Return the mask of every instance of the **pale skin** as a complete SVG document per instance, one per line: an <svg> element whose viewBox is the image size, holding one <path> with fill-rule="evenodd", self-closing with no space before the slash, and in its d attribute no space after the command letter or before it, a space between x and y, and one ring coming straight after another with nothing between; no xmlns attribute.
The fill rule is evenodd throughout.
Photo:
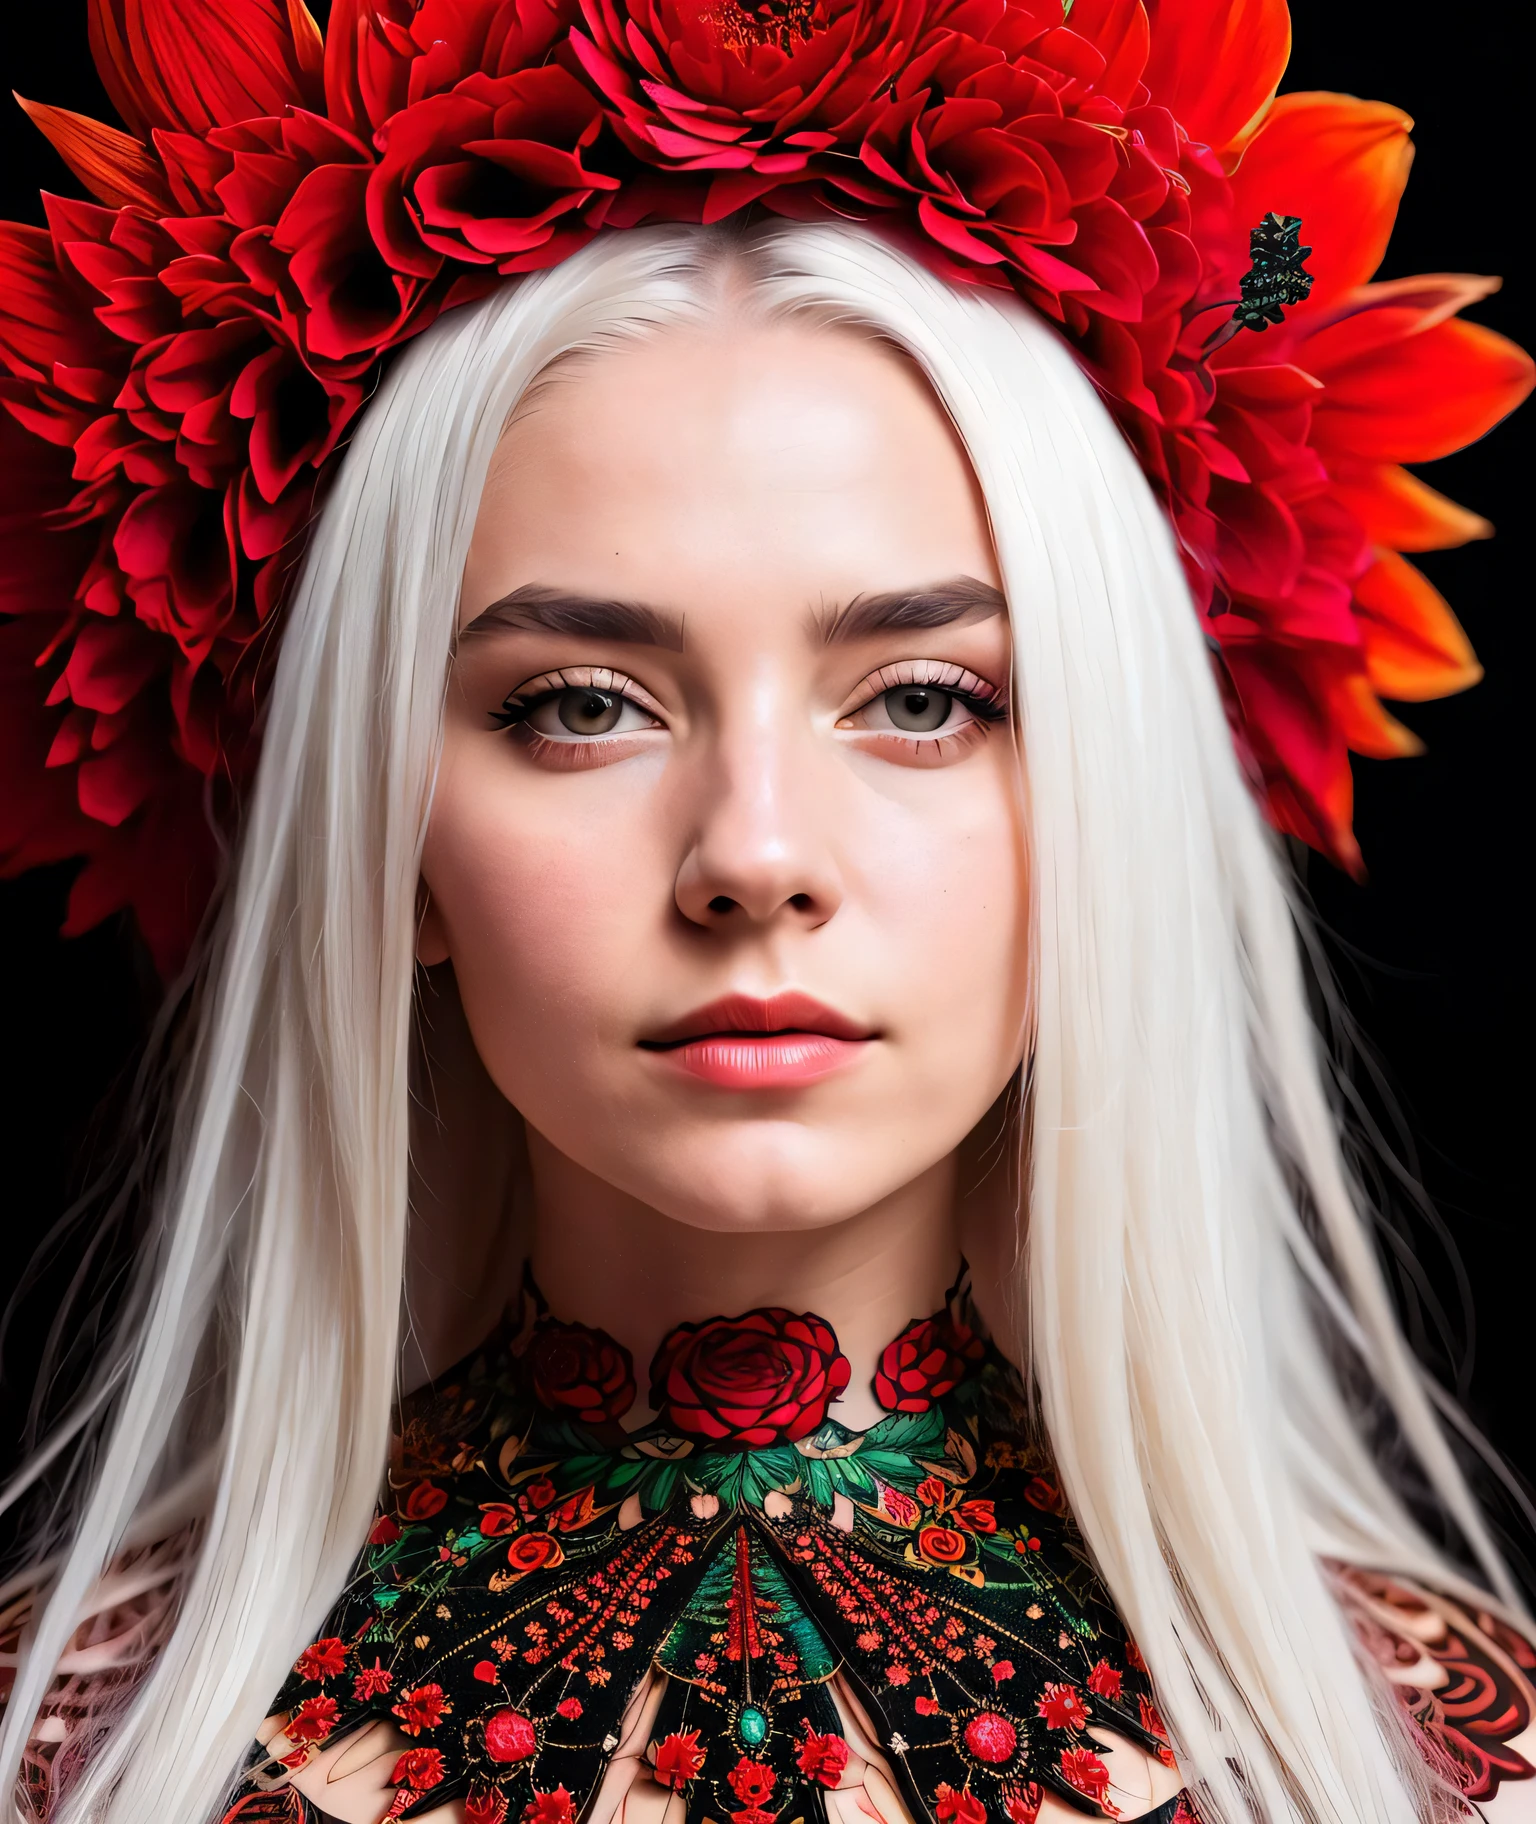
<svg viewBox="0 0 1536 1824"><path fill-rule="evenodd" d="M506 431L485 489L469 554L422 880L419 956L430 972L425 1063L432 1107L418 1146L407 1380L444 1368L488 1331L516 1285L524 1250L554 1311L612 1333L642 1366L675 1323L767 1304L817 1312L834 1326L853 1377L835 1416L857 1428L881 1416L867 1388L880 1349L913 1317L937 1309L963 1249L975 1265L1003 1245L1016 1186L995 1160L1003 1103L1026 1046L1028 880L1022 839L1020 754L1008 709L1009 629L981 496L954 432L916 370L895 354L846 332L735 323L709 333L673 333L559 371ZM793 989L838 1010L863 1034L851 1063L798 1088L726 1089L679 1073L645 1041L730 992L764 998ZM316 1754L292 1784L343 1824L376 1824L404 1737L380 1724ZM654 1782L644 1756L659 1690L644 1684L586 1824L681 1824L682 1800ZM850 1764L827 1805L835 1824L904 1824L905 1810L851 1693L839 1690ZM1180 1776L1127 1741L1100 1734L1119 1814L1133 1819L1173 1796ZM1489 1814L1518 1824L1525 1787L1505 1787ZM531 1234L508 1230L508 1201L533 1209ZM1049 1795L1040 1816L1056 1824L1078 1815ZM431 1811L432 1824L463 1824L461 1804Z"/></svg>

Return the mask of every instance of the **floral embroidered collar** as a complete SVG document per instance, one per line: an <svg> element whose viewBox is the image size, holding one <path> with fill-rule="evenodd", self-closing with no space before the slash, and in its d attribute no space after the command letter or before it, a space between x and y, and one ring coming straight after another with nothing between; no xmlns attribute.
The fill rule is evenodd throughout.
<svg viewBox="0 0 1536 1824"><path fill-rule="evenodd" d="M411 1742L392 1770L395 1818L461 1798L470 1824L574 1824L600 1780L633 1692L654 1668L667 1679L648 1754L658 1781L684 1795L689 1820L825 1820L822 1789L836 1786L849 1752L828 1683L837 1674L866 1711L915 1818L946 1824L1031 1824L1047 1789L1091 1816L1114 1816L1094 1728L1109 1729L1171 1762L1142 1661L1091 1569L1029 1419L1018 1376L980 1334L962 1288L937 1315L913 1323L884 1351L873 1386L888 1416L857 1434L827 1415L850 1370L824 1320L773 1308L678 1328L663 1342L650 1371L654 1423L629 1434L618 1424L637 1396L631 1358L610 1336L554 1320L529 1286L520 1323L509 1319L472 1357L406 1402L390 1493L340 1600L277 1697L293 1753L253 1763L228 1821L268 1815L263 1800L320 1746L375 1720L391 1721Z"/></svg>

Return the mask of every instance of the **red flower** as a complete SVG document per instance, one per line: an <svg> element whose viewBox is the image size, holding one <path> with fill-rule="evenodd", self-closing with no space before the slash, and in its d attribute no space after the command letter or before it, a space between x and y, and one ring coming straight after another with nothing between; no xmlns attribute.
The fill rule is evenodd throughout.
<svg viewBox="0 0 1536 1824"><path fill-rule="evenodd" d="M447 1492L429 1481L421 1481L412 1486L399 1506L399 1512L404 1519L415 1522L431 1518L443 1510L447 1502Z"/></svg>
<svg viewBox="0 0 1536 1824"><path fill-rule="evenodd" d="M1088 1689L1098 1695L1112 1701L1118 1700L1122 1694L1123 1675L1102 1658L1090 1670L1086 1682Z"/></svg>
<svg viewBox="0 0 1536 1824"><path fill-rule="evenodd" d="M807 1778L829 1788L837 1786L847 1765L849 1754L848 1744L840 1735L813 1733L807 1725L806 1739L798 1750L797 1763L802 1774Z"/></svg>
<svg viewBox="0 0 1536 1824"><path fill-rule="evenodd" d="M505 1795L490 1789L483 1788L469 1792L464 1801L465 1824L504 1824L508 1809L508 1802Z"/></svg>
<svg viewBox="0 0 1536 1824"><path fill-rule="evenodd" d="M353 1679L353 1698L360 1703L370 1701L373 1697L387 1693L392 1688L393 1672L383 1667L376 1655L374 1666L360 1670Z"/></svg>
<svg viewBox="0 0 1536 1824"><path fill-rule="evenodd" d="M436 1727L444 1715L451 1712L452 1706L446 1702L442 1687L434 1682L405 1690L392 1708L392 1714L399 1718L404 1734L415 1735Z"/></svg>
<svg viewBox="0 0 1536 1824"><path fill-rule="evenodd" d="M530 1532L514 1539L508 1547L508 1562L512 1569L521 1575L560 1564L564 1555L558 1540L546 1532Z"/></svg>
<svg viewBox="0 0 1536 1824"><path fill-rule="evenodd" d="M1031 1782L1022 1789L1009 1794L1005 1801L1005 1809L1011 1824L1035 1824L1043 1798L1042 1788L1037 1782Z"/></svg>
<svg viewBox="0 0 1536 1824"><path fill-rule="evenodd" d="M990 1534L997 1532L997 1524L993 1502L989 1499L972 1499L961 1502L955 1514L962 1524L979 1533Z"/></svg>
<svg viewBox="0 0 1536 1824"><path fill-rule="evenodd" d="M850 1369L829 1326L818 1317L767 1307L739 1317L678 1326L663 1342L652 1365L650 1404L678 1434L743 1450L796 1441L813 1434L826 1418L828 1406L846 1387Z"/></svg>
<svg viewBox="0 0 1536 1824"><path fill-rule="evenodd" d="M728 1783L743 1807L761 1808L771 1795L777 1776L771 1767L743 1755L727 1777Z"/></svg>
<svg viewBox="0 0 1536 1824"><path fill-rule="evenodd" d="M368 1536L368 1544L373 1545L385 1545L395 1542L401 1535L401 1529L393 1517L388 1515L381 1515L376 1520Z"/></svg>
<svg viewBox="0 0 1536 1824"><path fill-rule="evenodd" d="M699 1731L669 1734L655 1747L654 1764L656 1778L663 1785L680 1792L702 1769L706 1757L699 1745Z"/></svg>
<svg viewBox="0 0 1536 1824"><path fill-rule="evenodd" d="M559 1715L568 1720L578 1720L583 1713L583 1705L580 1699L573 1696L562 1699L556 1706L556 1710Z"/></svg>
<svg viewBox="0 0 1536 1824"><path fill-rule="evenodd" d="M919 1532L917 1543L920 1554L931 1561L946 1565L960 1562L966 1557L970 1548L964 1534L951 1528L940 1526L926 1526Z"/></svg>
<svg viewBox="0 0 1536 1824"><path fill-rule="evenodd" d="M414 1747L404 1752L396 1761L389 1777L391 1784L419 1792L428 1790L443 1782L445 1771L442 1753L434 1747Z"/></svg>
<svg viewBox="0 0 1536 1824"><path fill-rule="evenodd" d="M588 1486L565 1498L546 1522L551 1531L569 1532L578 1530L591 1521L596 1512L596 1507L593 1488Z"/></svg>
<svg viewBox="0 0 1536 1824"><path fill-rule="evenodd" d="M947 1492L946 1485L940 1478L930 1475L919 1482L915 1491L917 1500L923 1505L931 1507L943 1505Z"/></svg>
<svg viewBox="0 0 1536 1824"><path fill-rule="evenodd" d="M938 1714L940 1707L936 1701L931 1696L919 1695L914 1700L914 1708L917 1714L927 1716Z"/></svg>
<svg viewBox="0 0 1536 1824"><path fill-rule="evenodd" d="M980 1338L946 1311L913 1323L885 1348L874 1376L874 1394L881 1406L890 1411L923 1412L962 1381L970 1366L981 1359L985 1350Z"/></svg>
<svg viewBox="0 0 1536 1824"><path fill-rule="evenodd" d="M525 1499L534 1510L542 1510L554 1502L557 1496L556 1486L547 1475L541 1475L528 1483L525 1493Z"/></svg>
<svg viewBox="0 0 1536 1824"><path fill-rule="evenodd" d="M523 1817L524 1824L573 1824L574 1810L571 1794L561 1785L551 1792L535 1791L531 1800L524 1810Z"/></svg>
<svg viewBox="0 0 1536 1824"><path fill-rule="evenodd" d="M505 1503L482 1503L481 1508L482 1518L479 1524L479 1530L483 1537L498 1537L515 1531L521 1524L521 1517L515 1508Z"/></svg>
<svg viewBox="0 0 1536 1824"><path fill-rule="evenodd" d="M335 1699L327 1695L317 1695L304 1699L286 1725L284 1733L295 1743L311 1743L323 1740L333 1731L339 1719L339 1707Z"/></svg>
<svg viewBox="0 0 1536 1824"><path fill-rule="evenodd" d="M915 1523L920 1511L916 1502L909 1496L894 1488L886 1487L881 1490L880 1502L883 1509L896 1524L909 1527Z"/></svg>
<svg viewBox="0 0 1536 1824"><path fill-rule="evenodd" d="M304 1649L294 1667L297 1676L308 1681L317 1681L340 1674L345 1668L346 1650L344 1641L338 1637L328 1637L316 1641Z"/></svg>
<svg viewBox="0 0 1536 1824"><path fill-rule="evenodd" d="M1005 1659L995 1661L990 1668L992 1677L995 1683L1001 1683L1011 1679L1015 1676L1015 1669L1011 1661Z"/></svg>
<svg viewBox="0 0 1536 1824"><path fill-rule="evenodd" d="M1067 1512L1064 1495L1058 1483L1052 1478L1040 1474L1030 1478L1024 1489L1024 1498L1033 1506L1042 1511L1062 1516Z"/></svg>
<svg viewBox="0 0 1536 1824"><path fill-rule="evenodd" d="M637 1392L630 1353L604 1331L544 1318L537 1324L527 1350L527 1364L536 1397L550 1409L568 1412L590 1424L619 1422L632 1406Z"/></svg>
<svg viewBox="0 0 1536 1824"><path fill-rule="evenodd" d="M1081 1729L1088 1719L1089 1711L1075 1687L1065 1683L1047 1683L1044 1687L1037 1706L1038 1713L1050 1729Z"/></svg>
<svg viewBox="0 0 1536 1824"><path fill-rule="evenodd" d="M492 1660L481 1660L476 1663L472 1670L472 1676L478 1681L490 1684L498 1682L500 1675L497 1665Z"/></svg>
<svg viewBox="0 0 1536 1824"><path fill-rule="evenodd" d="M987 1824L987 1814L984 1804L967 1790L957 1791L945 1782L936 1788L935 1805L936 1815L941 1824Z"/></svg>
<svg viewBox="0 0 1536 1824"><path fill-rule="evenodd" d="M1015 1727L1006 1717L994 1712L981 1712L971 1719L964 1731L965 1745L977 1759L991 1765L1001 1764L1012 1755L1017 1745L1017 1733Z"/></svg>
<svg viewBox="0 0 1536 1824"><path fill-rule="evenodd" d="M1060 1765L1062 1776L1068 1784L1102 1806L1109 1783L1108 1768L1097 1755L1086 1749L1070 1747L1061 1751Z"/></svg>
<svg viewBox="0 0 1536 1824"><path fill-rule="evenodd" d="M538 1740L534 1726L525 1715L510 1709L503 1709L492 1714L484 1723L483 1732L486 1753L491 1760L506 1764L527 1760L537 1752Z"/></svg>

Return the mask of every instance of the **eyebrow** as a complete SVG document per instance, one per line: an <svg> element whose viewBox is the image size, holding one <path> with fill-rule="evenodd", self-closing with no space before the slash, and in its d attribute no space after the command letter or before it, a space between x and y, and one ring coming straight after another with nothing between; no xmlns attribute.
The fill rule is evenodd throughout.
<svg viewBox="0 0 1536 1824"><path fill-rule="evenodd" d="M965 575L919 590L901 590L859 595L835 611L818 615L816 621L825 644L850 642L893 632L927 630L980 621L1006 612L1006 597L995 587Z"/></svg>
<svg viewBox="0 0 1536 1824"><path fill-rule="evenodd" d="M682 617L644 603L613 599L592 598L540 584L527 584L494 601L463 629L461 639L497 631L542 631L563 636L650 646L681 652L684 648L684 623Z"/></svg>
<svg viewBox="0 0 1536 1824"><path fill-rule="evenodd" d="M541 584L525 584L492 603L463 628L461 639L502 631L541 631L562 636L649 646L681 653L685 646L683 617L643 602L589 597ZM966 575L918 590L898 590L858 595L836 609L815 612L811 622L826 645L848 643L894 632L930 630L983 620L1006 612L1006 599L997 588Z"/></svg>

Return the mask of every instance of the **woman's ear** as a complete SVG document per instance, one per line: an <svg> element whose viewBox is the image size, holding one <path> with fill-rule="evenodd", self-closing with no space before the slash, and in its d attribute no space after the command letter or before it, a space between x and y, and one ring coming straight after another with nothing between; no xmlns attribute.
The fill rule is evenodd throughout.
<svg viewBox="0 0 1536 1824"><path fill-rule="evenodd" d="M428 968L449 960L450 952L445 926L425 880L420 878L417 891L417 927L416 956L419 963Z"/></svg>

